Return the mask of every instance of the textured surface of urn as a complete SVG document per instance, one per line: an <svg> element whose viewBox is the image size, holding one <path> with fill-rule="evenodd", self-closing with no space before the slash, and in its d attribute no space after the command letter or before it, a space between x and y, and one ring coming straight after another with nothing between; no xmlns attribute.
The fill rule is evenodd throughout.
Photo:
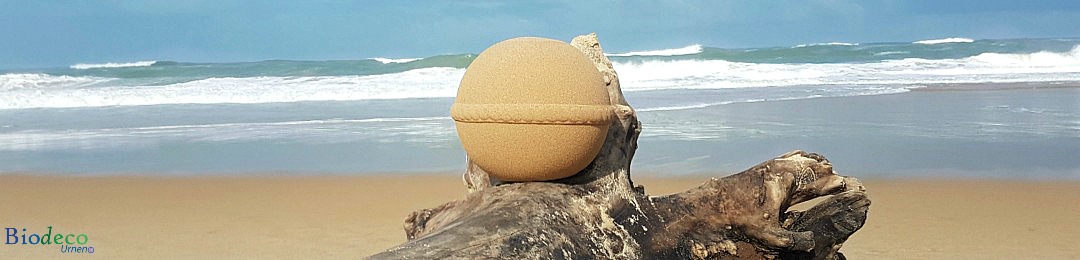
<svg viewBox="0 0 1080 260"><path fill-rule="evenodd" d="M460 84L455 102L451 109L451 115L455 121L459 137L469 158L493 177L506 181L543 181L569 177L585 168L596 156L603 144L614 115L602 77L591 61L575 48L563 42L550 39L526 37L507 40L496 44L483 51L469 66Z"/></svg>

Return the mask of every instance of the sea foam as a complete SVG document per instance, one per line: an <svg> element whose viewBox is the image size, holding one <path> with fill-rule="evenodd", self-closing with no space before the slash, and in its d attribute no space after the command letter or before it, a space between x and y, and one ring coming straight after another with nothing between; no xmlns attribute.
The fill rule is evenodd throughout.
<svg viewBox="0 0 1080 260"><path fill-rule="evenodd" d="M704 50L701 44L695 44L680 48L666 49L657 50L641 51L634 51L625 53L613 54L606 54L604 55L615 57L645 56L672 56L687 55L700 53Z"/></svg>
<svg viewBox="0 0 1080 260"><path fill-rule="evenodd" d="M389 58L378 57L374 58L370 58L370 60L372 60L377 61L384 64L399 63L407 63L409 62L421 60L423 58L403 58L397 59Z"/></svg>
<svg viewBox="0 0 1080 260"><path fill-rule="evenodd" d="M71 65L70 68L75 69L86 69L109 68L113 68L136 67L145 67L154 65L158 61L135 61L137 62L117 63L110 63L90 64L86 64L82 63Z"/></svg>
<svg viewBox="0 0 1080 260"><path fill-rule="evenodd" d="M818 46L856 46L860 45L858 43L836 42L829 42L827 43L822 43L802 44L794 46L792 47L795 48L800 48Z"/></svg>
<svg viewBox="0 0 1080 260"><path fill-rule="evenodd" d="M359 139L381 139L411 135L415 137L403 139L407 142L445 142L453 139L453 120L449 117L388 117L384 118L350 119L321 119L273 122L242 122L232 123L127 127L96 129L64 129L0 132L0 151L29 151L85 149L100 149L116 147L153 145L164 140L197 140L201 142L248 141L282 138L298 139L306 143L335 143L355 141ZM394 127L395 131L384 131L389 126Z"/></svg>
<svg viewBox="0 0 1080 260"><path fill-rule="evenodd" d="M1034 66L1041 67L1062 67L1067 68L1075 66L1080 66L1080 45L1074 47L1068 52L1061 53L1055 52L1043 51L1027 54L1016 54L984 53L971 57L970 60L1001 66L1010 66L1017 67L1017 66L1028 67Z"/></svg>
<svg viewBox="0 0 1080 260"><path fill-rule="evenodd" d="M888 86L880 93L892 93L925 84L1080 81L1080 44L1065 52L1001 53L988 52L964 58L950 59L909 58L860 63L762 63L740 62L712 59L633 59L615 60L614 67L619 72L623 90L627 92L690 89L727 89L821 85L844 86ZM370 75L214 77L160 85L139 84L141 79L127 79L23 73L0 74L0 109L121 106L158 105L168 104L263 103L428 98L453 98L465 69L443 67L430 67L394 73Z"/></svg>
<svg viewBox="0 0 1080 260"><path fill-rule="evenodd" d="M37 90L73 88L82 87L108 81L110 79L93 77L76 76L58 75L60 76L37 73L10 73L8 74L0 74L0 91L11 91L26 89ZM0 97L3 97L2 92L0 92Z"/></svg>
<svg viewBox="0 0 1080 260"><path fill-rule="evenodd" d="M77 84L67 84L59 87L54 85L47 92L39 88L27 87L12 89L5 84L1 89L9 89L0 93L0 109L81 107L122 106L177 104L256 103L390 99L445 97L453 97L456 93L457 84L464 73L463 69L438 67L412 70L398 73L363 76L268 77L211 78L161 86L109 86L81 87Z"/></svg>
<svg viewBox="0 0 1080 260"><path fill-rule="evenodd" d="M950 38L936 39L916 41L912 43L915 44L923 44L930 45L934 44L953 43L970 43L975 41L973 39L965 38L959 38L953 37L955 38Z"/></svg>
<svg viewBox="0 0 1080 260"><path fill-rule="evenodd" d="M1042 52L1023 54L986 53L966 58L937 60L913 58L866 63L831 63L815 64L811 63L777 64L734 62L721 60L661 60L618 62L613 65L619 73L624 91L637 91L671 89L712 89L814 85L900 85L950 83L993 83L1061 81L1080 80L1080 45L1067 52Z"/></svg>

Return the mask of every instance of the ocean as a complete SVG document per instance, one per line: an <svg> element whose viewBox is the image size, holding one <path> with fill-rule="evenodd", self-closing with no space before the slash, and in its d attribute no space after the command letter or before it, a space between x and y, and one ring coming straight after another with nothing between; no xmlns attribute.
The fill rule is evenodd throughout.
<svg viewBox="0 0 1080 260"><path fill-rule="evenodd" d="M823 43L781 47L729 49L694 45L676 48L610 54L628 100L637 109L644 128L632 169L638 175L663 176L736 172L787 151L799 149L824 153L842 174L887 178L924 177L971 178L1080 179L1080 39L1023 39L981 40L952 38L912 42L876 43ZM35 173L70 175L148 174L168 175L331 174L390 174L463 171L465 157L448 114L458 82L475 53L416 58L380 58L321 61L278 60L230 63L204 63L177 61L144 61L71 65L67 67L0 71L0 173Z"/></svg>

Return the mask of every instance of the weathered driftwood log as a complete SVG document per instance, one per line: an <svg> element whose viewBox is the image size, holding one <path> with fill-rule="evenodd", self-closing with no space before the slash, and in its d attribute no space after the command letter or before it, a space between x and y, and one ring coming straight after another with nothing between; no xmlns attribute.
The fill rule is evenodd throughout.
<svg viewBox="0 0 1080 260"><path fill-rule="evenodd" d="M617 75L602 50L594 34L576 37L571 43L591 58L604 76L618 120L612 123L602 150L590 165L573 177L547 182L503 183L490 177L476 165L469 162L463 177L469 193L465 199L449 202L436 208L416 211L406 219L405 230L408 242L371 257L375 259L468 259L489 258L512 259L709 259L732 258L759 259L843 259L838 251L842 243L864 224L870 202L860 181L835 174L829 161L817 154L795 151L770 160L737 174L709 181L698 187L682 193L664 196L647 196L643 187L634 185L628 172L641 128L634 111L623 98ZM789 206L815 198L835 194L805 212L788 211Z"/></svg>

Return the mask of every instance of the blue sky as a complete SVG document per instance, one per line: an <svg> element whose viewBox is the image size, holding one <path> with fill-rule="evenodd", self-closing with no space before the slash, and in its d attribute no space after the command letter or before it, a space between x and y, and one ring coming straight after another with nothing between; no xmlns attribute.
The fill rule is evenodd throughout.
<svg viewBox="0 0 1080 260"><path fill-rule="evenodd" d="M1080 37L1080 1L879 0L861 1L828 0L776 1L523 1L519 2L459 1L237 1L226 0L36 1L0 0L0 69L66 66L70 64L151 60L204 61L252 61L272 59L307 60L422 57L440 54L475 53L498 41L517 36L541 36L566 40L575 35L596 31L609 52L682 47L694 43L717 47L785 46L819 42L898 42L950 37L1003 38Z"/></svg>

